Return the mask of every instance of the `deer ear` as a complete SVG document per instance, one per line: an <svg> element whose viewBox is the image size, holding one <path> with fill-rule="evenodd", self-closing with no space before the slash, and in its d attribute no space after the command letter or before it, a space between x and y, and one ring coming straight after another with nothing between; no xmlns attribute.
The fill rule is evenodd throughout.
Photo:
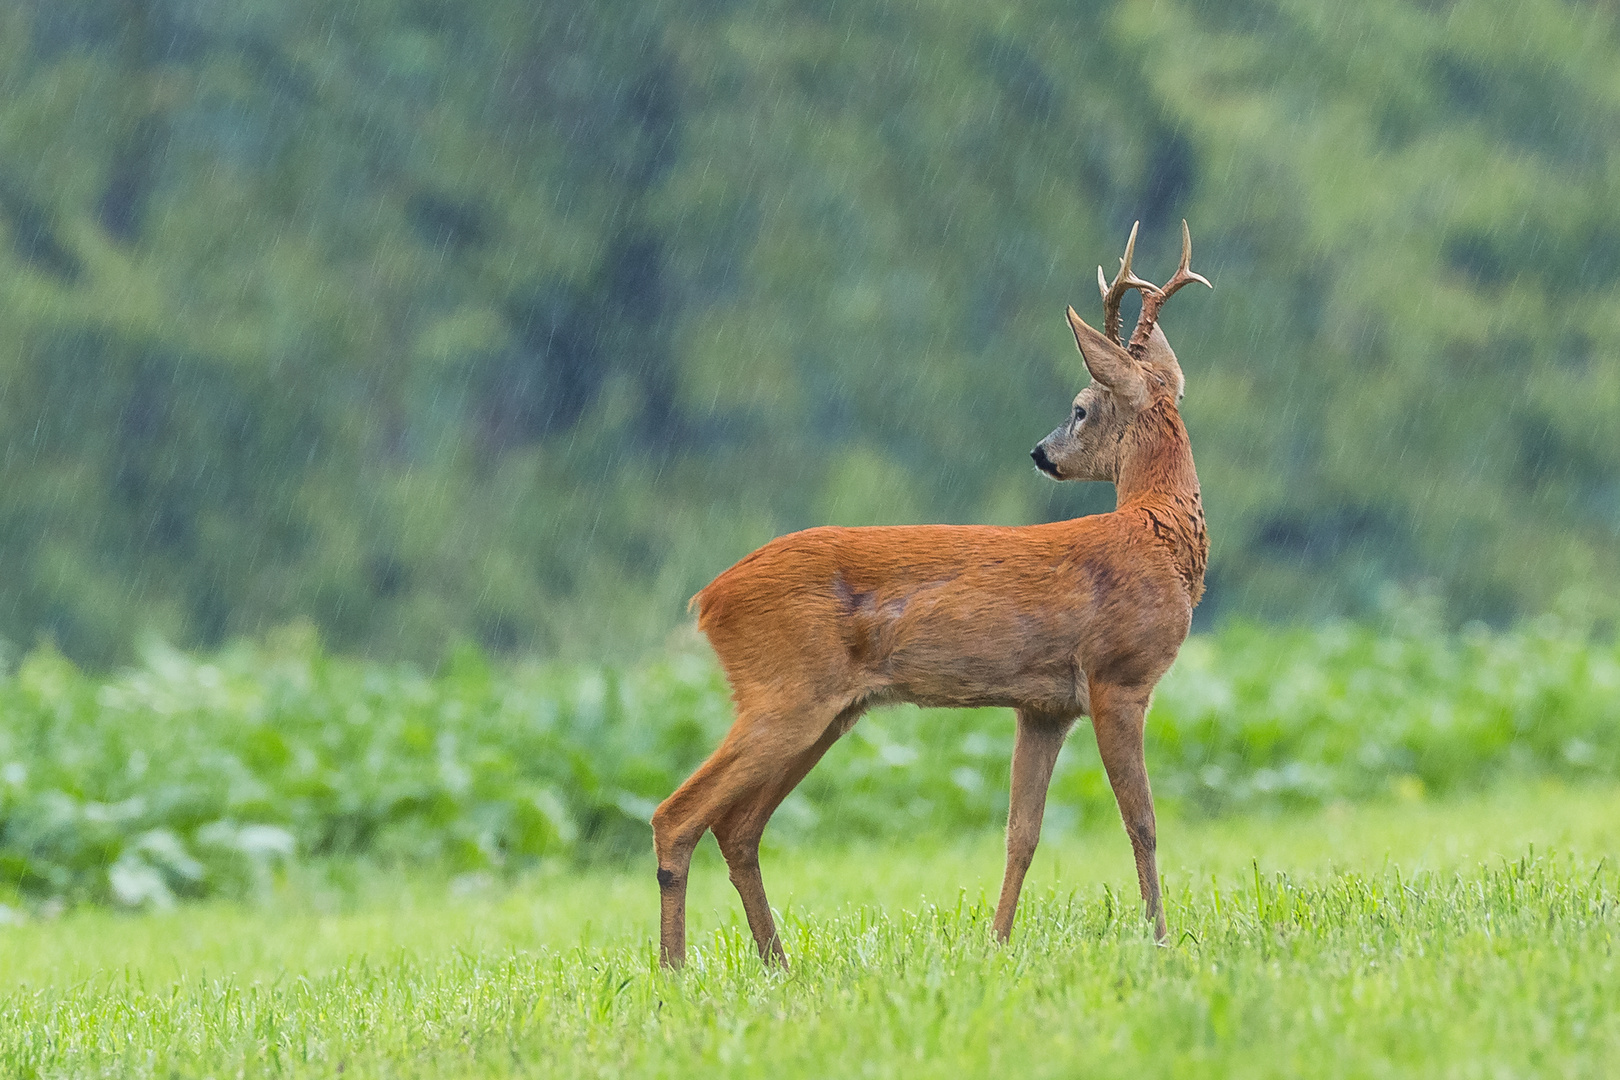
<svg viewBox="0 0 1620 1080"><path fill-rule="evenodd" d="M1161 327L1156 322L1148 339L1143 359L1143 366L1164 373L1169 380L1178 402L1184 393L1185 380L1176 357Z"/></svg>
<svg viewBox="0 0 1620 1080"><path fill-rule="evenodd" d="M1134 411L1139 411L1147 405L1149 397L1145 377L1139 364L1125 349L1085 323L1072 308L1068 307L1067 316L1083 359L1092 378Z"/></svg>

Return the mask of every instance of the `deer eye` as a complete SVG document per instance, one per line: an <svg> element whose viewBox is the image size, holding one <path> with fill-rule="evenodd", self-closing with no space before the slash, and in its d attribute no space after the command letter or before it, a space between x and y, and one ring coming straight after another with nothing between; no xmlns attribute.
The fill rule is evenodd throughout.
<svg viewBox="0 0 1620 1080"><path fill-rule="evenodd" d="M1086 410L1082 407L1078 405L1074 407L1074 419L1077 424L1086 418Z"/></svg>

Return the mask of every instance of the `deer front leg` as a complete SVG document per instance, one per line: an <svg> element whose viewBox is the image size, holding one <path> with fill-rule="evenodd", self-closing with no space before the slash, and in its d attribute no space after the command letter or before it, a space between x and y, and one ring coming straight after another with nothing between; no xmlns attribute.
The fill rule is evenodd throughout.
<svg viewBox="0 0 1620 1080"><path fill-rule="evenodd" d="M1156 937L1161 943L1168 937L1156 866L1156 826L1152 797L1145 763L1144 722L1149 690L1092 683L1090 691L1094 729L1100 754L1117 801L1128 836L1131 840L1146 916L1153 921Z"/></svg>
<svg viewBox="0 0 1620 1080"><path fill-rule="evenodd" d="M1011 787L1007 835L1007 864L994 922L995 936L1000 943L1008 941L1023 883L1039 840L1047 794L1056 759L1073 722L1072 718L1055 718L1020 710L1017 715L1017 727L1011 774Z"/></svg>

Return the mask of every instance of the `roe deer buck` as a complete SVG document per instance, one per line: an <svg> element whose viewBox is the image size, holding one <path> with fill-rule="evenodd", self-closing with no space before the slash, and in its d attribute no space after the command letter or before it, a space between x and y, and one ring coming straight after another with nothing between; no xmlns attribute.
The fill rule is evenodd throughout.
<svg viewBox="0 0 1620 1080"><path fill-rule="evenodd" d="M1185 380L1157 320L1163 302L1188 282L1211 283L1189 269L1190 237L1185 224L1179 270L1162 288L1133 275L1134 227L1112 284L1099 272L1105 315L1101 334L1069 308L1066 314L1092 381L1074 400L1070 417L1031 451L1038 468L1057 480L1107 480L1116 484L1117 510L1069 521L1023 527L931 526L811 529L774 539L724 572L693 598L700 628L712 644L732 687L737 719L717 749L652 815L661 899L660 957L668 967L684 963L687 877L693 850L706 828L715 833L763 959L786 963L760 876L758 856L763 829L776 807L868 707L892 701L934 706L1005 706L1017 709L1005 875L993 925L998 940L1008 939L1025 875L1036 847L1055 759L1076 717L1088 715L1129 836L1147 914L1160 941L1167 935L1155 862L1155 818L1144 758L1143 724L1150 693L1178 653L1203 590L1207 543L1199 485L1178 406ZM1120 300L1130 288L1142 291L1142 312L1128 344L1120 341Z"/></svg>

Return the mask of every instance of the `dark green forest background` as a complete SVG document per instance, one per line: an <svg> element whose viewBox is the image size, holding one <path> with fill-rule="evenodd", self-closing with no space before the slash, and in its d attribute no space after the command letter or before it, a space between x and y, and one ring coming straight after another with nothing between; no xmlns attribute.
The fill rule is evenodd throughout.
<svg viewBox="0 0 1620 1080"><path fill-rule="evenodd" d="M547 656L625 655L658 645L706 579L773 534L818 523L1027 522L1111 508L1110 489L1045 483L1026 458L1084 381L1061 308L1096 314L1095 265L1113 267L1132 220L1144 221L1139 270L1166 275L1184 216L1215 292L1181 293L1164 318L1189 378L1184 410L1204 483L1214 550L1203 624L1240 614L1289 622L1372 612L1391 587L1433 592L1450 618L1505 622L1552 607L1612 621L1620 599L1620 11L1613 3L1282 0L1015 2L372 0L4 0L0 28L0 634L19 649L45 635L82 662L117 662L148 632L193 647L307 618L341 651L432 660L456 637Z"/></svg>

